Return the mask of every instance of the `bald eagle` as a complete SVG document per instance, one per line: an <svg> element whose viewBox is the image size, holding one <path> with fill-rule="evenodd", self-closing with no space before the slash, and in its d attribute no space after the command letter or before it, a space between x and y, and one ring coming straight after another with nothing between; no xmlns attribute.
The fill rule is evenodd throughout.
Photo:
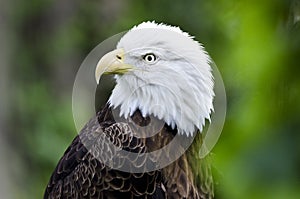
<svg viewBox="0 0 300 199"><path fill-rule="evenodd" d="M214 85L210 58L200 43L187 33L183 32L180 28L153 22L144 22L130 29L120 40L114 50L104 55L98 62L95 73L97 83L103 74L113 74L116 84L106 104L83 128L65 152L54 171L48 184L44 195L44 199L73 198L103 198L112 199L121 198L158 199L177 198L202 199L213 198L213 180L210 166L205 159L199 157L199 149L203 140L203 127L213 111Z"/></svg>

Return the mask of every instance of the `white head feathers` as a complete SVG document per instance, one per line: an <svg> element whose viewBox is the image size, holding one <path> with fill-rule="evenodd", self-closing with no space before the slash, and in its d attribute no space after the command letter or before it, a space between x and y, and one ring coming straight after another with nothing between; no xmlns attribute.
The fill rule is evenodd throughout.
<svg viewBox="0 0 300 199"><path fill-rule="evenodd" d="M133 28L122 37L116 48L123 48L126 53L124 56L125 63L135 66L136 70L131 71L121 76L116 75L116 85L109 100L112 107L120 107L120 114L126 118L139 109L144 116L151 114L158 118L163 120L169 125L173 127L177 127L179 133L188 135L192 135L198 128L201 132L206 119L210 120L210 115L213 108L213 99L214 95L213 86L213 78L210 65L210 58L201 45L196 41L189 34L182 31L177 27L151 22L145 22Z"/></svg>

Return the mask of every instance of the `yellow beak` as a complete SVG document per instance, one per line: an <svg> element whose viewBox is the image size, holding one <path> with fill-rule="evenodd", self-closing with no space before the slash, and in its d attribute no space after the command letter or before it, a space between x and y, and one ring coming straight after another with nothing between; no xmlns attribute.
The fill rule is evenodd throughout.
<svg viewBox="0 0 300 199"><path fill-rule="evenodd" d="M123 74L133 69L134 69L134 67L128 64L125 64L124 61L124 54L125 54L123 49L116 49L104 55L99 61L97 65L95 73L95 77L97 82L98 83L102 74Z"/></svg>

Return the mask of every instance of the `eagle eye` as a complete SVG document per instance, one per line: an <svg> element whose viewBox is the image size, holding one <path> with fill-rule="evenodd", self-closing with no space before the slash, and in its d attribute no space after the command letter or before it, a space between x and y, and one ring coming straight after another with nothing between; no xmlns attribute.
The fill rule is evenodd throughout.
<svg viewBox="0 0 300 199"><path fill-rule="evenodd" d="M146 62L152 64L150 63L154 63L157 59L157 58L153 53L149 53L145 55L144 54L143 58Z"/></svg>

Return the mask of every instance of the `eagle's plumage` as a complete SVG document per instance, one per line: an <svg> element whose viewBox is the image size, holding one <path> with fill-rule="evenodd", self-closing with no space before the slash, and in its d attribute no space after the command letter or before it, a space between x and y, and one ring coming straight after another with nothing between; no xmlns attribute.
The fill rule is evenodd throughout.
<svg viewBox="0 0 300 199"><path fill-rule="evenodd" d="M205 160L198 157L199 150L202 140L202 134L196 131L201 131L205 119L209 119L212 108L213 92L213 84L211 70L208 56L199 43L178 28L148 22L135 27L122 37L117 46L117 50L103 57L99 62L96 72L97 82L101 73L114 73L117 83L107 104L85 126L69 147L61 159L52 175L44 195L44 199L73 198L105 198L109 199L122 198L156 199L177 198L205 199L213 197L213 182L209 164ZM183 140L191 135L195 136L194 142L185 153L166 167L152 170L148 165L155 167L159 159L170 159L168 148L163 148L177 136ZM140 136L148 133L141 128L151 123L153 117L164 122L158 133L150 136ZM137 158L119 155L118 149L137 154ZM162 150L161 156L151 156L149 152ZM119 117L129 120L120 121L115 119L114 112L118 110ZM179 143L176 150L181 151L185 149ZM121 170L125 166L129 171Z"/></svg>

